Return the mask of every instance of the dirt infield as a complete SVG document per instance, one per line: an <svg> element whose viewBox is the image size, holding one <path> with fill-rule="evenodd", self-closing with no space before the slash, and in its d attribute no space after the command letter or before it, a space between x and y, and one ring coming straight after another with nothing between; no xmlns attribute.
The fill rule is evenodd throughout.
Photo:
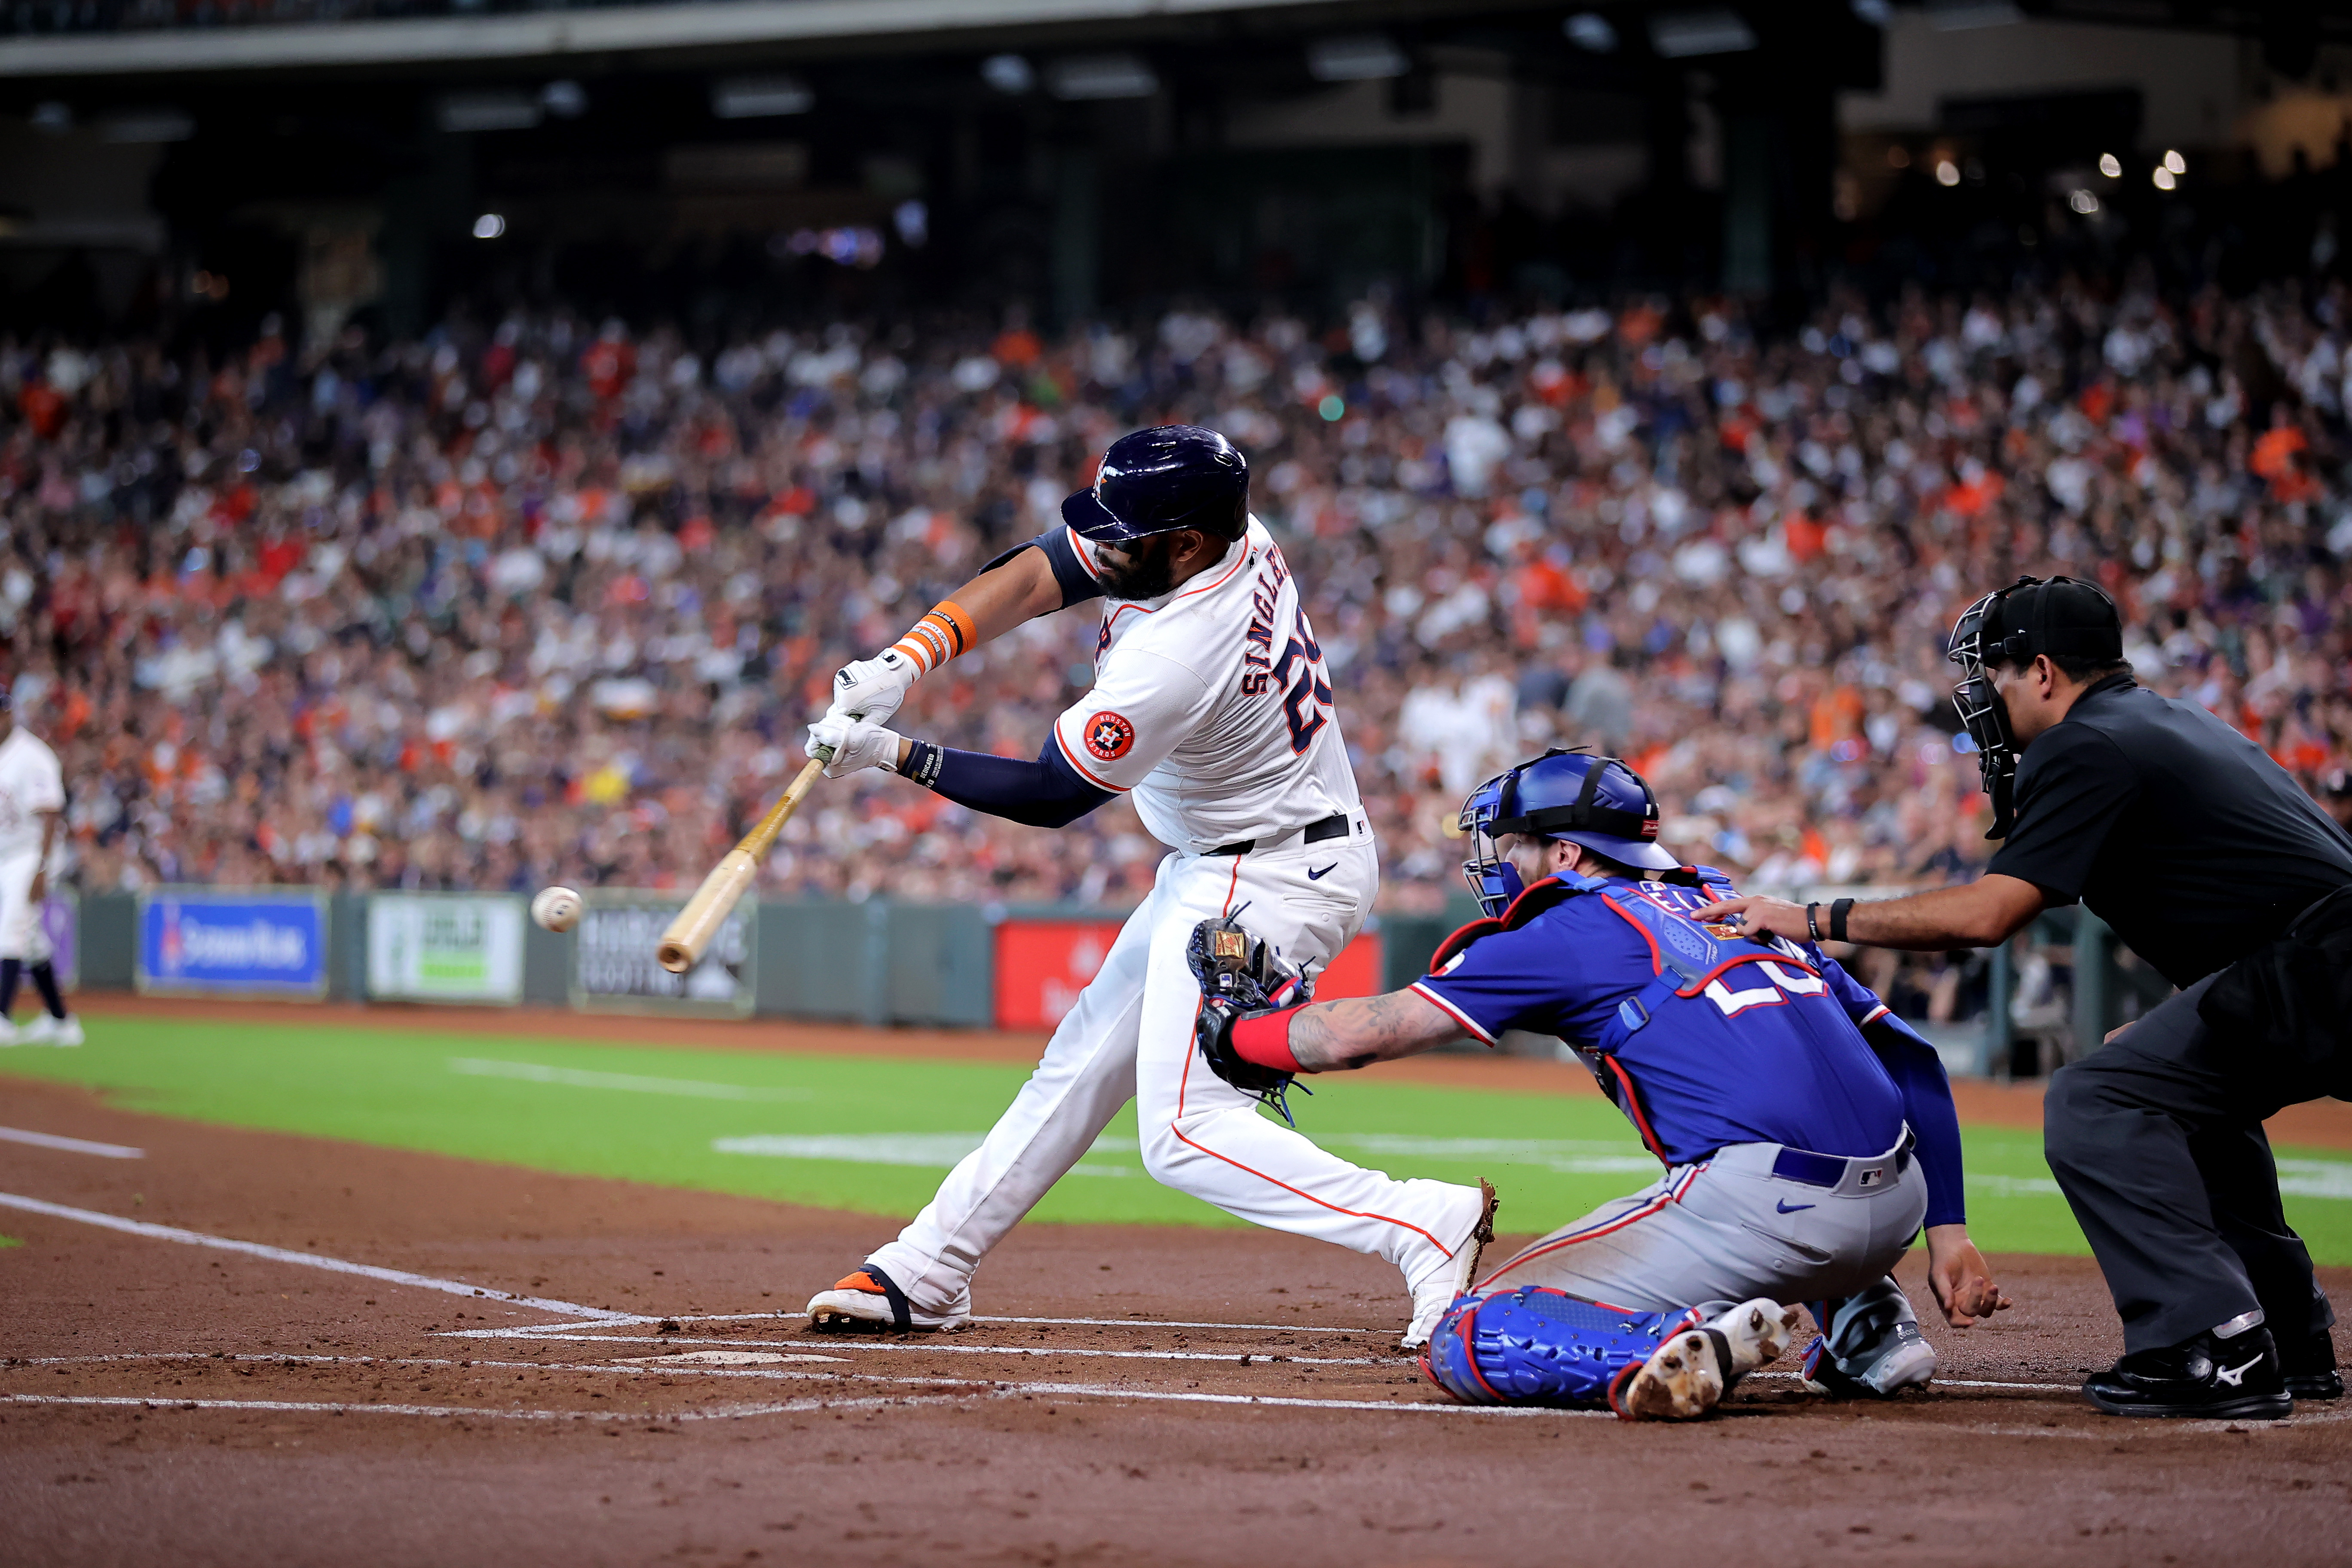
<svg viewBox="0 0 2352 1568"><path fill-rule="evenodd" d="M827 1562L1095 1563L2340 1563L2352 1514L2352 1411L2324 1406L2273 1427L2110 1422L2087 1408L2073 1384L2117 1349L2110 1310L2087 1263L2005 1259L2020 1308L1990 1330L1930 1332L1947 1355L1938 1388L1892 1405L1825 1405L1768 1376L1708 1424L1636 1427L1579 1413L1472 1411L1448 1405L1390 1349L1404 1303L1384 1265L1271 1233L1035 1226L1017 1233L981 1276L981 1324L944 1340L814 1341L788 1314L889 1228L874 1219L121 1113L80 1091L0 1079L0 1125L142 1150L141 1159L0 1141L0 1228L25 1245L0 1250L0 1563L85 1563ZM203 1237L283 1249L282 1258L193 1243ZM180 1229L171 1236L105 1227L93 1215Z"/></svg>

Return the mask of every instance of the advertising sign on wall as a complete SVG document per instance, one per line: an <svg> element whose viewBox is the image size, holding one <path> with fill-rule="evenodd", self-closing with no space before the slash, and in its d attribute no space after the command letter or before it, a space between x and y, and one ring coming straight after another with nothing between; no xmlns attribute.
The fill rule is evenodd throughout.
<svg viewBox="0 0 2352 1568"><path fill-rule="evenodd" d="M755 902L748 898L730 913L701 962L682 976L670 973L655 958L661 934L686 902L686 894L620 889L590 889L575 935L572 997L573 1005L588 1010L693 1014L701 1016L746 1016L753 1010L755 984L753 969Z"/></svg>
<svg viewBox="0 0 2352 1568"><path fill-rule="evenodd" d="M326 896L310 888L245 889L172 887L142 893L139 899L136 984L140 991L192 994L273 994L316 997L325 994L328 980Z"/></svg>
<svg viewBox="0 0 2352 1568"><path fill-rule="evenodd" d="M61 990L71 992L78 988L79 947L79 915L78 896L71 889L49 894L39 914L41 928L47 940L53 970Z"/></svg>
<svg viewBox="0 0 2352 1568"><path fill-rule="evenodd" d="M499 895L374 893L367 903L367 992L372 997L503 1004L519 1003L522 990L524 904L519 898Z"/></svg>
<svg viewBox="0 0 2352 1568"><path fill-rule="evenodd" d="M1117 921L1013 918L995 927L995 1019L999 1028L1050 1030L1056 1026L1102 965L1121 927ZM1314 991L1318 1001L1376 994L1381 989L1381 947L1378 933L1361 933L1327 966Z"/></svg>

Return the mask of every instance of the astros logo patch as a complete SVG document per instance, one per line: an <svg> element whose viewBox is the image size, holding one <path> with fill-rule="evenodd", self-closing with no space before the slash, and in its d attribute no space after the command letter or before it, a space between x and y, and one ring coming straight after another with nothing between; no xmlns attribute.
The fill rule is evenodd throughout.
<svg viewBox="0 0 2352 1568"><path fill-rule="evenodd" d="M1092 715L1087 720L1084 729L1085 744L1091 754L1100 761L1114 762L1124 756L1131 748L1135 736L1134 726L1118 712L1106 710Z"/></svg>

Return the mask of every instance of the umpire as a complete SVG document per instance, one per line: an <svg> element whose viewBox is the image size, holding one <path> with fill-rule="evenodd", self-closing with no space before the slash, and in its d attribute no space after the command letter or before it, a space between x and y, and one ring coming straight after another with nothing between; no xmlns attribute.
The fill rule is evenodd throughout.
<svg viewBox="0 0 2352 1568"><path fill-rule="evenodd" d="M1921 951L2000 944L2045 908L2082 902L2180 991L2053 1079L2045 1100L2045 1155L2099 1261L2123 1321L2126 1354L2084 1386L2101 1410L2127 1415L2281 1418L2295 1400L2340 1398L2328 1304L2304 1244L2285 1223L2263 1121L2285 1105L2352 1091L2352 837L2256 745L2203 709L2138 687L2122 656L2119 612L2099 588L2070 578L2024 579L1972 605L1955 626L1948 656L1963 668L1955 703L1979 749L2000 847L1979 882L1881 902L1811 905L1746 897L1701 911L1701 919L1740 915L1745 929Z"/></svg>

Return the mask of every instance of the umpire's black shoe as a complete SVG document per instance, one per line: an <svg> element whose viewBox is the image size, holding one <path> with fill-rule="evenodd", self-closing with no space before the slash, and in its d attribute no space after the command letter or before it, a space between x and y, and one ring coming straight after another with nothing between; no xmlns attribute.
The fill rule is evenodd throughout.
<svg viewBox="0 0 2352 1568"><path fill-rule="evenodd" d="M2091 1377L2083 1391L2101 1410L2115 1415L2221 1419L2279 1419L2292 1415L2293 1400L2285 1385L2277 1353L2268 1331L2259 1326L2223 1341L2208 1331L2175 1346L2126 1354L2109 1370Z"/></svg>
<svg viewBox="0 0 2352 1568"><path fill-rule="evenodd" d="M2346 1389L2338 1370L2332 1337L2326 1330L2280 1347L2279 1356L2285 1387L2294 1399L2319 1401L2341 1399Z"/></svg>

